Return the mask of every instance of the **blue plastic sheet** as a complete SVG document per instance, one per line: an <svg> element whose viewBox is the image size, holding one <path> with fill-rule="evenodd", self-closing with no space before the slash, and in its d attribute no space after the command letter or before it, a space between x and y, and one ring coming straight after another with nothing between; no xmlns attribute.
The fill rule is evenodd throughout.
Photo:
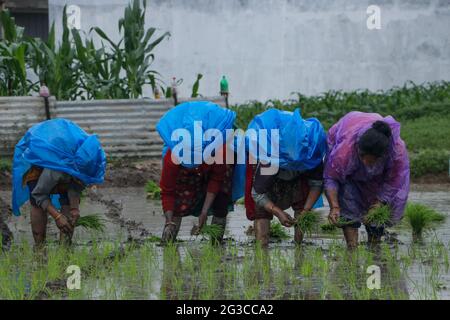
<svg viewBox="0 0 450 320"><path fill-rule="evenodd" d="M276 109L270 109L254 117L247 128L254 129L257 133L262 129L267 129L267 135L265 141L258 135L256 139L250 135L247 135L247 146L251 155L261 161L271 162L278 161L279 168L290 170L303 171L312 169L316 167L322 162L327 150L326 137L325 131L319 120L315 118L303 119L298 108L293 112L283 111ZM271 141L270 129L277 129L279 136L279 156L274 160L271 145L276 145L276 141ZM251 148L251 145L265 146L260 142L264 142L267 147L262 147L263 152L259 152L257 148Z"/></svg>
<svg viewBox="0 0 450 320"><path fill-rule="evenodd" d="M247 128L252 129L258 132L262 129L266 129L267 133L266 138L262 140L260 135L255 136L247 135L247 147L251 155L256 159L267 162L278 163L279 168L297 171L304 171L312 169L318 166L323 160L327 151L326 134L324 129L319 120L315 118L303 119L298 108L293 112L283 111L276 109L270 109L254 117ZM278 129L279 139L279 144L271 140L270 129ZM318 208L323 207L323 199L321 195L313 207ZM275 160L272 147L277 145L279 149L279 155ZM252 148L251 145L257 145L259 148ZM260 147L263 152L260 152Z"/></svg>
<svg viewBox="0 0 450 320"><path fill-rule="evenodd" d="M24 136L17 144L15 148L13 163L13 183L12 206L14 215L20 215L20 208L29 198L29 192L28 187L22 185L22 179L24 174L33 165L64 172L80 180L86 185L101 183L103 182L106 168L106 156L96 135L90 135L73 122L65 119L54 119L39 123L30 128Z"/></svg>
<svg viewBox="0 0 450 320"><path fill-rule="evenodd" d="M235 112L208 101L194 101L180 104L168 111L157 123L156 128L164 143L162 156L163 158L168 148L173 151L176 145L181 146L191 153L187 155L180 153L179 161L182 166L189 168L193 168L199 165L198 161L193 160L198 159L203 163L203 152L207 146L215 148L217 143L226 144L226 129L232 129L236 116ZM241 198L244 192L243 177L245 177L245 166L237 165L235 169L233 184L233 200ZM212 140L203 140L199 133L203 134L209 129L217 129L221 134L222 140L210 139ZM183 129L191 135L189 140L182 140L172 139L172 134L178 129ZM175 152L174 156L178 156ZM188 161L183 160L188 159Z"/></svg>
<svg viewBox="0 0 450 320"><path fill-rule="evenodd" d="M208 101L194 101L180 104L168 111L159 121L156 126L156 129L160 135L164 143L163 157L168 147L173 152L176 145L182 146L185 150L189 150L190 154L185 156L182 152L178 158L182 166L189 168L193 168L199 165L203 160L203 152L207 146L214 147L219 141L212 139L209 141L201 139L207 129L216 129L220 131L222 135L222 143L226 143L226 129L232 129L236 116L235 112ZM182 140L172 139L172 135L177 129L179 133L184 130L190 134L190 139L186 140ZM184 162L183 158L190 159ZM198 158L200 161L193 161ZM178 154L173 155L178 157Z"/></svg>

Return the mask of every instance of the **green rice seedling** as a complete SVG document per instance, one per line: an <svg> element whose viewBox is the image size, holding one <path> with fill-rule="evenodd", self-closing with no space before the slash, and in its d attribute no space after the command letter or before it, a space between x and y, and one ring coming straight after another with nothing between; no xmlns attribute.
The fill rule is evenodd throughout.
<svg viewBox="0 0 450 320"><path fill-rule="evenodd" d="M95 230L93 231L103 232L105 228L105 224L103 219L97 214L92 214L94 215L89 215L83 216L78 219L75 226L79 226L85 228L83 229Z"/></svg>
<svg viewBox="0 0 450 320"><path fill-rule="evenodd" d="M294 225L294 226L298 228L304 233L311 235L312 232L317 229L317 225L319 221L319 217L318 214L312 211L308 211L303 213L297 218L297 219Z"/></svg>
<svg viewBox="0 0 450 320"><path fill-rule="evenodd" d="M161 190L158 184L153 181L154 180L149 180L146 185L145 188L145 190L147 194L147 198L149 198L155 200L160 200L161 198Z"/></svg>
<svg viewBox="0 0 450 320"><path fill-rule="evenodd" d="M200 230L199 230L197 225L194 225L191 231L191 235L196 235L194 236L200 235L204 238L210 239L215 239L219 238L224 231L222 226L215 224L208 224L210 225L204 224Z"/></svg>
<svg viewBox="0 0 450 320"><path fill-rule="evenodd" d="M336 225L329 223L323 223L325 224L321 224L320 227L321 231L325 233L333 233L337 231L338 227Z"/></svg>
<svg viewBox="0 0 450 320"><path fill-rule="evenodd" d="M388 205L382 205L373 208L368 211L364 218L366 222L366 223L380 227L385 225L389 222L391 215L391 211Z"/></svg>
<svg viewBox="0 0 450 320"><path fill-rule="evenodd" d="M342 228L343 227L354 224L357 221L351 220L349 221L342 217L339 217L336 224L336 227Z"/></svg>
<svg viewBox="0 0 450 320"><path fill-rule="evenodd" d="M161 237L154 235L152 235L146 239L147 242L154 243L160 243L162 239L161 238Z"/></svg>
<svg viewBox="0 0 450 320"><path fill-rule="evenodd" d="M405 217L407 222L412 229L412 236L414 241L421 241L424 231L431 228L435 223L445 221L446 216L442 214L427 206L421 204L415 203L408 203L405 210Z"/></svg>
<svg viewBox="0 0 450 320"><path fill-rule="evenodd" d="M272 222L270 226L270 238L273 239L280 240L284 240L290 238L290 236L286 231L282 225L278 222Z"/></svg>

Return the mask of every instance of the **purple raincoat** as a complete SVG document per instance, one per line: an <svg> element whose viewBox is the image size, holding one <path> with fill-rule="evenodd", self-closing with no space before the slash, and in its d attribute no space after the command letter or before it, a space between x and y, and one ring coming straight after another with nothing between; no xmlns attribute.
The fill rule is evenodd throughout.
<svg viewBox="0 0 450 320"><path fill-rule="evenodd" d="M391 207L392 213L391 222L395 224L402 218L409 191L410 176L409 161L405 143L400 137L400 124L391 116L383 118L380 114L357 112L348 113L329 129L327 138L328 150L324 172L325 189L333 189L338 191L339 204L341 208L341 216L347 219L360 222L362 217L377 200L387 203ZM363 133L371 127L374 121L382 120L390 126L392 133L391 144L387 153L371 168L366 168L358 156L357 142Z"/></svg>

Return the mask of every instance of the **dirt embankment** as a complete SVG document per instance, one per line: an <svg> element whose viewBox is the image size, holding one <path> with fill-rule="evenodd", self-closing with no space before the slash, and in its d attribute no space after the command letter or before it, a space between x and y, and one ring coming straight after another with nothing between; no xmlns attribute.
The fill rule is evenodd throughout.
<svg viewBox="0 0 450 320"><path fill-rule="evenodd" d="M118 160L110 162L108 165L105 176L105 181L100 187L137 187L144 186L150 180L159 181L161 170L161 160L156 160L135 161L127 160Z"/></svg>

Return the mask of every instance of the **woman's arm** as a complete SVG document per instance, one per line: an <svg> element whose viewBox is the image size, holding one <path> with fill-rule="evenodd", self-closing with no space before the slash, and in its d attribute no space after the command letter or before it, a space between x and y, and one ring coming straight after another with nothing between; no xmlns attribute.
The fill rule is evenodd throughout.
<svg viewBox="0 0 450 320"><path fill-rule="evenodd" d="M171 152L172 151L168 150L163 160L163 164L160 182L161 194L161 198L163 210L164 214L166 218L166 223L172 222L173 215L175 207L175 194L177 177L179 172L179 165L174 164L171 159Z"/></svg>
<svg viewBox="0 0 450 320"><path fill-rule="evenodd" d="M73 227L61 213L52 205L50 197L51 191L54 189L63 173L48 169L44 169L41 174L38 180L36 185L30 195L35 199L37 205L45 211L47 211L50 215L55 220L58 227L61 231L68 233L73 231Z"/></svg>
<svg viewBox="0 0 450 320"><path fill-rule="evenodd" d="M292 217L277 206L275 204L269 197L268 194L274 184L276 175L263 175L261 172L261 167L266 165L258 163L256 170L253 186L251 194L256 206L262 207L266 211L272 214L278 218L281 224L287 227L292 226L294 221Z"/></svg>

